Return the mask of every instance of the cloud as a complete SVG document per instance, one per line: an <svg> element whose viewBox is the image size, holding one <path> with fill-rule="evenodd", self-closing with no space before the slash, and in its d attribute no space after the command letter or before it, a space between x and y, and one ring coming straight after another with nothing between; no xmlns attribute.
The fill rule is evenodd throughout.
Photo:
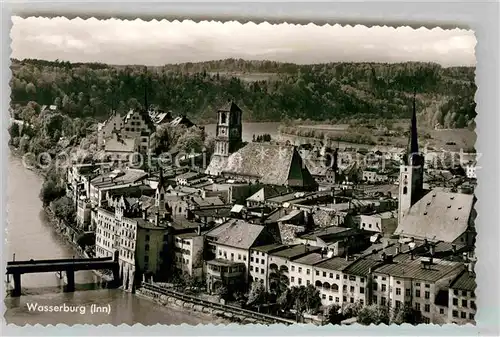
<svg viewBox="0 0 500 337"><path fill-rule="evenodd" d="M347 61L362 62L397 62L412 61L435 62L447 66L476 64L474 49L476 41L473 31L456 29L452 30L400 27L377 27L328 25L322 26L285 24L251 23L241 24L235 21L222 23L210 21L196 23L192 21L143 21L139 19L132 21L114 19L104 20L91 19L41 18L31 17L27 18L13 17L12 38L12 58L35 58L53 60L57 59L78 62L100 62L114 64L135 64L158 65L172 63L193 62L227 58L260 59L299 63L318 63Z"/></svg>

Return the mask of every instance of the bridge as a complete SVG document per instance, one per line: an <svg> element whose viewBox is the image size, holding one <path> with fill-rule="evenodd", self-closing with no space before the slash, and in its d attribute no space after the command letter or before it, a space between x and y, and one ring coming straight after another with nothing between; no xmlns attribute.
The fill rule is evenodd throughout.
<svg viewBox="0 0 500 337"><path fill-rule="evenodd" d="M119 278L119 274L118 253L114 257L94 258L68 259L33 260L25 261L11 261L7 262L6 275L13 275L14 284L14 288L12 292L12 297L17 297L21 295L21 275L31 273L58 272L66 272L67 280L66 292L73 292L75 289L75 281L74 277L76 271L89 270L95 270L108 269L112 270L114 282L118 284Z"/></svg>

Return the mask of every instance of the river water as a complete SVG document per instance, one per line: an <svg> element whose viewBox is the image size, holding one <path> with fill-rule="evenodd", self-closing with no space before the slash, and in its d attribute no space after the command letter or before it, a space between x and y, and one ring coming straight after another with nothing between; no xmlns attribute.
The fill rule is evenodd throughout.
<svg viewBox="0 0 500 337"><path fill-rule="evenodd" d="M183 324L216 323L211 317L201 314L181 311L163 307L150 301L122 291L118 289L103 289L97 276L89 271L80 271L75 274L76 289L75 293L63 293L61 280L54 273L26 274L22 276L22 296L17 298L5 297L6 312L5 316L6 322L18 325L51 324L65 323L69 325L76 324L131 324L140 323L145 325L164 324ZM44 216L41 202L38 197L42 181L40 177L23 166L21 160L9 154L7 218L8 222L7 239L7 260L12 260L14 253L17 260L60 258L70 258L74 256L73 250L61 239L56 234ZM86 307L85 314L64 312L46 312L30 311L28 307L34 304L56 306L60 305ZM110 308L110 313L90 314L91 304Z"/></svg>

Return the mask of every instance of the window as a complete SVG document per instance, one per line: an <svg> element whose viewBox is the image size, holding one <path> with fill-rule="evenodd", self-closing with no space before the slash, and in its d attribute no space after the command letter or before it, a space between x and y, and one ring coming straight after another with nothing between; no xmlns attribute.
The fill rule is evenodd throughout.
<svg viewBox="0 0 500 337"><path fill-rule="evenodd" d="M386 277L382 277L382 281L386 281Z"/></svg>
<svg viewBox="0 0 500 337"><path fill-rule="evenodd" d="M339 303L339 297L335 297L335 302L338 303Z"/></svg>
<svg viewBox="0 0 500 337"><path fill-rule="evenodd" d="M324 294L322 294L322 299L326 299L326 295Z"/></svg>
<svg viewBox="0 0 500 337"><path fill-rule="evenodd" d="M333 273L330 273L329 276L329 278L333 279Z"/></svg>
<svg viewBox="0 0 500 337"><path fill-rule="evenodd" d="M343 290L344 292L347 291L347 285L343 285Z"/></svg>
<svg viewBox="0 0 500 337"><path fill-rule="evenodd" d="M244 262L245 261L247 261L247 258L245 254L243 257Z"/></svg>
<svg viewBox="0 0 500 337"><path fill-rule="evenodd" d="M356 281L356 276L351 276L353 275L349 276L349 280L352 281Z"/></svg>
<svg viewBox="0 0 500 337"><path fill-rule="evenodd" d="M364 283L364 278L361 277L360 280L361 283Z"/></svg>
<svg viewBox="0 0 500 337"><path fill-rule="evenodd" d="M396 288L396 295L401 295L401 288Z"/></svg>
<svg viewBox="0 0 500 337"><path fill-rule="evenodd" d="M310 280L307 280L306 283L308 287L310 284Z"/></svg>
<svg viewBox="0 0 500 337"><path fill-rule="evenodd" d="M360 293L363 294L364 294L364 287L360 287Z"/></svg>
<svg viewBox="0 0 500 337"><path fill-rule="evenodd" d="M467 291L463 290L462 292L462 296L467 296Z"/></svg>
<svg viewBox="0 0 500 337"><path fill-rule="evenodd" d="M242 256L241 258L241 254L238 254L238 260L241 260Z"/></svg>
<svg viewBox="0 0 500 337"><path fill-rule="evenodd" d="M416 292L415 296L418 297L420 297L420 290L417 289Z"/></svg>
<svg viewBox="0 0 500 337"><path fill-rule="evenodd" d="M410 296L411 294L411 289L406 289L405 292L406 296Z"/></svg>
<svg viewBox="0 0 500 337"><path fill-rule="evenodd" d="M324 270L323 275L324 278L325 276L326 278L327 274Z"/></svg>
<svg viewBox="0 0 500 337"><path fill-rule="evenodd" d="M453 305L458 306L458 299L457 298L453 298Z"/></svg>
<svg viewBox="0 0 500 337"><path fill-rule="evenodd" d="M329 296L329 301L333 301L333 296Z"/></svg>
<svg viewBox="0 0 500 337"><path fill-rule="evenodd" d="M424 324L429 324L430 322L430 318L423 316L422 319Z"/></svg>
<svg viewBox="0 0 500 337"><path fill-rule="evenodd" d="M293 265L292 264L291 269L292 272L295 271L295 266Z"/></svg>
<svg viewBox="0 0 500 337"><path fill-rule="evenodd" d="M377 291L377 283L373 283L373 290L376 291Z"/></svg>
<svg viewBox="0 0 500 337"><path fill-rule="evenodd" d="M462 301L462 307L467 308L467 301L468 300L464 299Z"/></svg>
<svg viewBox="0 0 500 337"><path fill-rule="evenodd" d="M458 290L454 290L454 295L457 296L458 296Z"/></svg>
<svg viewBox="0 0 500 337"><path fill-rule="evenodd" d="M144 260L146 263L149 262L149 256L145 256L144 259Z"/></svg>
<svg viewBox="0 0 500 337"><path fill-rule="evenodd" d="M150 240L150 236L148 235L145 236L145 241L149 241Z"/></svg>
<svg viewBox="0 0 500 337"><path fill-rule="evenodd" d="M381 305L384 306L386 305L386 298L385 297L381 297Z"/></svg>
<svg viewBox="0 0 500 337"><path fill-rule="evenodd" d="M294 277L292 275L291 280L292 284L294 281Z"/></svg>
<svg viewBox="0 0 500 337"><path fill-rule="evenodd" d="M474 314L473 313L469 313L469 318L470 320L474 320Z"/></svg>
<svg viewBox="0 0 500 337"><path fill-rule="evenodd" d="M253 262L254 262L254 258L252 257L250 257L250 261Z"/></svg>
<svg viewBox="0 0 500 337"><path fill-rule="evenodd" d="M425 288L430 288L430 284L425 284Z"/></svg>
<svg viewBox="0 0 500 337"><path fill-rule="evenodd" d="M298 284L301 285L302 283L302 279L300 278L298 278Z"/></svg>
<svg viewBox="0 0 500 337"><path fill-rule="evenodd" d="M466 312L461 312L460 315L461 313L461 318L464 319L466 319L467 315L466 317Z"/></svg>
<svg viewBox="0 0 500 337"><path fill-rule="evenodd" d="M429 299L430 297L430 292L429 291L425 291L425 299Z"/></svg>
<svg viewBox="0 0 500 337"><path fill-rule="evenodd" d="M298 269L299 274L300 273L302 272L302 268L300 266Z"/></svg>
<svg viewBox="0 0 500 337"><path fill-rule="evenodd" d="M418 288L420 285L420 283L418 282L415 284Z"/></svg>
<svg viewBox="0 0 500 337"><path fill-rule="evenodd" d="M419 311L421 310L420 305L420 303L415 303L415 308L418 312Z"/></svg>
<svg viewBox="0 0 500 337"><path fill-rule="evenodd" d="M250 266L250 271L253 271L253 266Z"/></svg>
<svg viewBox="0 0 500 337"><path fill-rule="evenodd" d="M261 274L264 274L265 270L264 268L261 268Z"/></svg>
<svg viewBox="0 0 500 337"><path fill-rule="evenodd" d="M255 267L255 270L258 274L259 270L259 267Z"/></svg>
<svg viewBox="0 0 500 337"><path fill-rule="evenodd" d="M149 244L146 244L145 247L145 251L149 251Z"/></svg>
<svg viewBox="0 0 500 337"><path fill-rule="evenodd" d="M386 291L386 286L387 285L383 284L381 286L381 291L384 292Z"/></svg>
<svg viewBox="0 0 500 337"><path fill-rule="evenodd" d="M316 270L316 276L319 276L319 270Z"/></svg>
<svg viewBox="0 0 500 337"><path fill-rule="evenodd" d="M458 311L457 310L453 310L452 315L453 313L453 317L458 317Z"/></svg>
<svg viewBox="0 0 500 337"><path fill-rule="evenodd" d="M355 291L355 287L354 286L350 286L350 291L351 293Z"/></svg>
<svg viewBox="0 0 500 337"><path fill-rule="evenodd" d="M425 304L424 309L425 312L430 312L430 304Z"/></svg>
<svg viewBox="0 0 500 337"><path fill-rule="evenodd" d="M372 302L374 303L372 304L377 304L377 296L373 296Z"/></svg>
<svg viewBox="0 0 500 337"><path fill-rule="evenodd" d="M346 302L347 301L347 297L345 296L343 296L343 301Z"/></svg>
<svg viewBox="0 0 500 337"><path fill-rule="evenodd" d="M347 275L345 275L344 274L343 279L347 279Z"/></svg>
<svg viewBox="0 0 500 337"><path fill-rule="evenodd" d="M306 272L307 275L310 275L310 269L307 269Z"/></svg>
<svg viewBox="0 0 500 337"><path fill-rule="evenodd" d="M263 259L261 259L261 264L265 264L265 260Z"/></svg>
<svg viewBox="0 0 500 337"><path fill-rule="evenodd" d="M444 313L444 309L442 308L440 308L440 314L443 315Z"/></svg>
<svg viewBox="0 0 500 337"><path fill-rule="evenodd" d="M401 305L401 301L397 300L396 299L395 304L396 309L400 309Z"/></svg>
<svg viewBox="0 0 500 337"><path fill-rule="evenodd" d="M476 309L475 301L470 301L470 306L472 309Z"/></svg>
<svg viewBox="0 0 500 337"><path fill-rule="evenodd" d="M340 275L338 273L336 276L337 281L338 280L340 279Z"/></svg>

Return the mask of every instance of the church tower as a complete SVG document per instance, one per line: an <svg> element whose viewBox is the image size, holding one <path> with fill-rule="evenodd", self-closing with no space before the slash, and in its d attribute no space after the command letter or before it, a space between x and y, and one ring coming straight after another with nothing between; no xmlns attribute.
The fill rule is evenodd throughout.
<svg viewBox="0 0 500 337"><path fill-rule="evenodd" d="M418 143L417 126L415 100L416 100L414 92L413 103L413 107L410 131L408 148L405 156L403 165L400 166L399 190L398 220L400 224L404 216L415 203L422 197L423 187L423 178L424 172L423 168L424 160L423 156L419 152Z"/></svg>
<svg viewBox="0 0 500 337"><path fill-rule="evenodd" d="M226 157L240 148L242 141L242 120L241 122L242 113L241 109L233 102L230 99L224 106L218 109L217 114L216 139L214 155Z"/></svg>
<svg viewBox="0 0 500 337"><path fill-rule="evenodd" d="M158 212L163 214L165 211L165 202L166 202L165 198L166 188L164 179L162 171L163 171L160 167L159 174L159 179L155 195L155 205L158 209Z"/></svg>

